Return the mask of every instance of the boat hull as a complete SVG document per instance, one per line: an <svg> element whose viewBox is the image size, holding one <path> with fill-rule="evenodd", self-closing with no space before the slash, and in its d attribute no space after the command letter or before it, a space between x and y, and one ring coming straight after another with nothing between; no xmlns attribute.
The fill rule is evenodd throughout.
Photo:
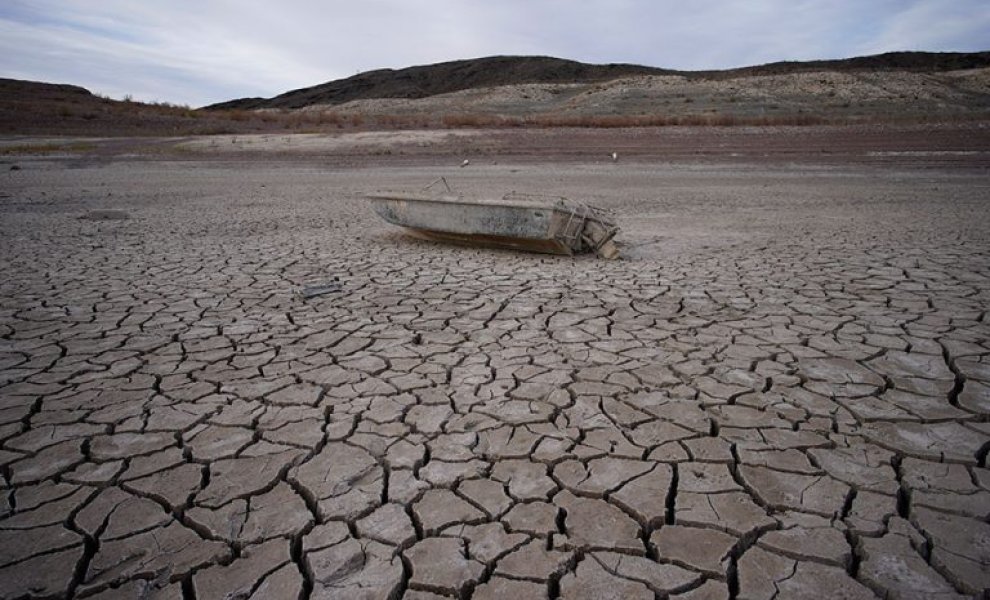
<svg viewBox="0 0 990 600"><path fill-rule="evenodd" d="M575 254L571 248L558 240L526 238L481 234L462 234L421 229L409 228L411 232L421 237L432 240L466 246L479 246L547 254L570 255Z"/></svg>
<svg viewBox="0 0 990 600"><path fill-rule="evenodd" d="M610 240L618 229L602 219L596 210L582 205L568 205L564 200L525 196L508 196L495 200L476 200L455 196L425 196L406 194L378 194L369 197L377 214L389 223L408 228L427 238L461 244L488 246L544 253L569 255L588 250L596 250L603 256L602 248L606 248L606 254L617 254Z"/></svg>

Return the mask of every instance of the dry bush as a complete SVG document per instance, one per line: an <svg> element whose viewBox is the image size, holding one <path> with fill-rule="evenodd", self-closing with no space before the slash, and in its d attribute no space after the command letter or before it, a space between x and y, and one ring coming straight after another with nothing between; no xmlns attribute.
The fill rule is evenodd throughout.
<svg viewBox="0 0 990 600"><path fill-rule="evenodd" d="M679 115L652 114L634 115L560 115L544 114L525 117L508 117L499 115L458 113L444 116L440 122L441 126L448 128L496 128L519 127L554 128L626 128L649 127L686 126L726 127L738 126L815 125L831 122L825 118L807 114L746 117L728 114L714 113ZM387 125L395 125L387 121Z"/></svg>
<svg viewBox="0 0 990 600"><path fill-rule="evenodd" d="M232 109L225 112L224 116L229 120L241 122L249 120L251 116L251 112L241 109Z"/></svg>
<svg viewBox="0 0 990 600"><path fill-rule="evenodd" d="M525 124L530 126L543 127L572 127L605 128L654 127L675 124L670 117L662 115L541 115L526 119Z"/></svg>
<svg viewBox="0 0 990 600"><path fill-rule="evenodd" d="M47 155L55 153L84 153L95 149L95 145L87 142L74 142L70 143L20 144L0 147L0 155Z"/></svg>
<svg viewBox="0 0 990 600"><path fill-rule="evenodd" d="M321 125L332 125L340 127L344 124L344 118L339 113L330 111L316 113L314 124Z"/></svg>
<svg viewBox="0 0 990 600"><path fill-rule="evenodd" d="M507 118L495 115L481 114L456 113L443 115L440 120L442 126L448 128L481 128L505 126Z"/></svg>
<svg viewBox="0 0 990 600"><path fill-rule="evenodd" d="M184 112L190 110L190 106L186 104L180 104L163 101L153 101L146 105L172 112Z"/></svg>
<svg viewBox="0 0 990 600"><path fill-rule="evenodd" d="M340 129L361 127L365 122L364 116L356 113L344 113L333 110L313 110L307 111L286 109L274 110L258 110L228 109L230 110L202 111L203 115L219 121L235 121L268 131L275 130L319 132Z"/></svg>
<svg viewBox="0 0 990 600"><path fill-rule="evenodd" d="M415 128L421 125L427 117L412 115L383 114L375 117L375 124L379 127L390 129L406 129Z"/></svg>

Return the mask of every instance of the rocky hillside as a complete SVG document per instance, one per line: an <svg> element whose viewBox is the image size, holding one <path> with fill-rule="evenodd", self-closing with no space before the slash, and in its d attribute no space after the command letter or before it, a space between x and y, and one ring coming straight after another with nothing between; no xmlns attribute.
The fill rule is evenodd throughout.
<svg viewBox="0 0 990 600"><path fill-rule="evenodd" d="M96 95L79 86L0 78L0 135L115 136L147 136L208 134L284 130L287 124L270 118L245 118L220 111L203 111L165 103L151 104L125 100L116 100Z"/></svg>
<svg viewBox="0 0 990 600"><path fill-rule="evenodd" d="M595 65L548 57L525 56L521 57L497 56L405 68L397 70L383 69L361 73L351 77L284 93L271 99L253 98L234 100L206 107L214 109L301 108L312 105L334 105L356 100L383 98L415 99L469 89L529 83L568 83L605 81L627 76L672 73L673 71L643 66L622 64Z"/></svg>
<svg viewBox="0 0 990 600"><path fill-rule="evenodd" d="M431 123L437 120L448 126L576 125L583 126L785 124L837 123L867 121L990 119L990 68L937 72L887 71L816 71L714 78L671 75L626 77L606 82L566 84L524 84L473 89L415 99L390 98L359 100L337 105L314 105L295 112L347 118L356 114L369 121L377 120Z"/></svg>
<svg viewBox="0 0 990 600"><path fill-rule="evenodd" d="M379 70L266 99L237 100L202 109L107 99L76 86L0 79L0 134L36 134L70 136L187 135L262 132L333 132L350 129L409 129L447 127L579 126L608 127L667 125L770 125L866 122L975 120L990 121L990 53L913 53L888 54L844 60L772 64L725 71L681 72L634 65L591 65L547 57L494 57L391 70Z"/></svg>
<svg viewBox="0 0 990 600"><path fill-rule="evenodd" d="M311 106L334 106L360 100L383 99L419 99L462 91L530 84L546 84L557 85L598 83L640 76L678 76L688 81L697 82L816 72L851 73L878 73L893 72L935 73L990 67L990 52L961 53L898 52L839 60L799 62L781 62L729 70L687 72L625 64L594 65L548 57L520 56L498 56L411 67L397 70L385 69L372 71L314 86L290 91L272 98L245 98L212 105L206 109L296 109Z"/></svg>

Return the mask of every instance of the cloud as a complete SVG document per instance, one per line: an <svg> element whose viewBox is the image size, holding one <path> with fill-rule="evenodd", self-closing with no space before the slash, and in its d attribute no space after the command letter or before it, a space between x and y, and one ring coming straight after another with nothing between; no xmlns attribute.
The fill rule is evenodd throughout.
<svg viewBox="0 0 990 600"><path fill-rule="evenodd" d="M884 21L875 38L862 47L865 52L876 53L900 50L924 49L933 51L972 50L990 50L990 3L952 2L917 2L908 3L907 7Z"/></svg>
<svg viewBox="0 0 990 600"><path fill-rule="evenodd" d="M499 0L365 0L361 2L304 0L173 0L169 2L135 2L128 0L6 0L0 7L0 76L78 84L119 98L128 93L141 100L164 100L198 105L244 96L267 96L376 68L405 66L496 54L544 54L592 62L628 62L683 69L723 68L775 61L842 57L902 49L971 51L987 49L990 26L990 5L983 0L729 0L696 3L668 0Z"/></svg>

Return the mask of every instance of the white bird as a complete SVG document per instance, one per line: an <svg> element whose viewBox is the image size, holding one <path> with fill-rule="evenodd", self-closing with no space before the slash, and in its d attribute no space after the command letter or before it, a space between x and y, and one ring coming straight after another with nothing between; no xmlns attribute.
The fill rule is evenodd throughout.
<svg viewBox="0 0 990 600"><path fill-rule="evenodd" d="M617 162L618 158L618 154L617 152L613 152L611 155L612 160L613 162Z"/></svg>
<svg viewBox="0 0 990 600"><path fill-rule="evenodd" d="M471 162L467 159L465 159L460 165L461 168L468 166L470 163Z"/></svg>

